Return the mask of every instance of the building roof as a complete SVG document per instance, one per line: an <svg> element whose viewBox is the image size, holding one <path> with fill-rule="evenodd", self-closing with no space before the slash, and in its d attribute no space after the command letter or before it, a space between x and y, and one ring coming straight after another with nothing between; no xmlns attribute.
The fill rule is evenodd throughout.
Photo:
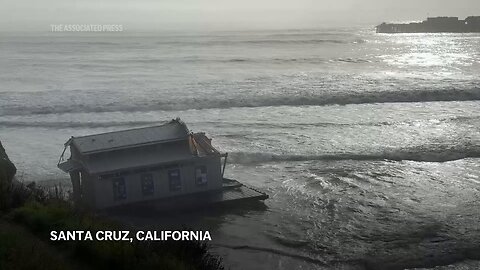
<svg viewBox="0 0 480 270"><path fill-rule="evenodd" d="M110 153L93 155L88 159L83 161L83 166L88 172L93 174L98 173L104 173L122 170L153 166L163 164L183 161L192 159L194 157L190 151L187 143L179 145L171 145L159 148L145 149L140 149L132 151L118 151L113 154Z"/></svg>
<svg viewBox="0 0 480 270"><path fill-rule="evenodd" d="M103 173L136 168L155 166L161 164L173 163L208 156L221 156L222 154L211 145L211 139L205 136L205 133L191 133L183 122L179 119L175 119L163 125L150 127L139 128L72 138L65 144L65 148L57 165L63 171L68 172L83 169L90 173ZM74 148L84 155L76 155L74 151L68 160L64 160L64 153L68 146Z"/></svg>
<svg viewBox="0 0 480 270"><path fill-rule="evenodd" d="M98 134L79 137L72 137L67 144L72 143L79 152L83 154L88 154L122 149L127 148L173 141L186 139L189 135L189 131L185 124L179 119L175 119L163 125L139 128Z"/></svg>

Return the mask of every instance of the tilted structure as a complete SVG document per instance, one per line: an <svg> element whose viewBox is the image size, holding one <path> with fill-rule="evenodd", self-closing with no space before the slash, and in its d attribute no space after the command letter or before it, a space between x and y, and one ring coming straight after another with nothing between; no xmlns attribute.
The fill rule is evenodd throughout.
<svg viewBox="0 0 480 270"><path fill-rule="evenodd" d="M96 209L101 209L140 202L211 191L222 190L223 173L224 167L221 162L222 157L227 157L212 146L211 141L204 133L192 133L179 118L162 125L125 130L71 138L65 143L65 148L57 166L62 170L70 174L75 202ZM68 147L71 155L66 161L64 155Z"/></svg>

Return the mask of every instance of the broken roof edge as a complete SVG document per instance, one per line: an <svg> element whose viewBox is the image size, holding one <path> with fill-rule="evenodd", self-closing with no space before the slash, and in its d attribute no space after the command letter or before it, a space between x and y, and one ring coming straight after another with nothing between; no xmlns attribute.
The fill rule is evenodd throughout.
<svg viewBox="0 0 480 270"><path fill-rule="evenodd" d="M199 146L195 145L195 147L200 147L204 149L202 150L207 150L207 155L212 154L214 154L222 156L223 154L211 144L211 139L208 137L207 137L205 132L200 132L194 133L192 132L191 134L194 141ZM208 150L210 150L210 153L208 153Z"/></svg>
<svg viewBox="0 0 480 270"><path fill-rule="evenodd" d="M83 168L84 166L82 162L76 160L68 159L68 160L61 162L60 161L57 165L57 168L67 173L74 172L72 171L77 171Z"/></svg>
<svg viewBox="0 0 480 270"><path fill-rule="evenodd" d="M99 153L114 151L125 149L134 148L143 146L147 146L159 144L163 143L180 141L188 139L189 135L186 135L186 136L173 139L161 140L154 141L143 143L131 144L123 146L107 148L103 149L87 151L80 151L81 154L89 155ZM80 148L73 141L73 145L78 149Z"/></svg>
<svg viewBox="0 0 480 270"><path fill-rule="evenodd" d="M124 132L127 131L137 130L146 129L152 128L165 126L169 124L177 123L181 125L185 130L185 131L188 135L190 132L185 123L178 117L162 124L158 125L150 126L146 126L135 128L126 129L122 130L118 130L100 133L87 135L81 136L73 136L65 143L67 144L71 140L81 138L86 138L101 135L111 134Z"/></svg>
<svg viewBox="0 0 480 270"><path fill-rule="evenodd" d="M76 136L71 136L64 145L67 147L72 145L82 154L91 154L126 149L134 147L145 146L161 143L178 141L186 139L190 136L191 132L183 121L178 117L160 125L146 126L135 128L120 130L106 132L74 137ZM81 147L76 143L76 139L82 139L102 135L106 135L120 133L128 131L132 131L146 129L161 127L171 124L176 124L180 125L184 129L185 135L180 137L170 139L156 140L151 141L143 143L132 144L109 148L93 150L89 151L81 151Z"/></svg>

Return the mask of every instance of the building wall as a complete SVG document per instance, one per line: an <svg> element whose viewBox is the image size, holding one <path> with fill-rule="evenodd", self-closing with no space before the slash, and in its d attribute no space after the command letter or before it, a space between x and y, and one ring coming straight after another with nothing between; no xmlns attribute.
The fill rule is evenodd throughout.
<svg viewBox="0 0 480 270"><path fill-rule="evenodd" d="M94 181L94 177L86 172L85 171L81 171L80 173L81 177L81 197L83 202L85 206L92 208L95 208L95 197Z"/></svg>
<svg viewBox="0 0 480 270"><path fill-rule="evenodd" d="M126 172L118 172L116 176L103 179L98 175L94 175L90 176L91 182L86 181L85 183L92 186L93 191L89 193L96 196L84 196L84 199L88 201L86 204L94 205L98 209L138 202L166 198L181 195L199 192L209 191L222 188L221 161L219 156L199 157L182 163L159 166ZM176 191L171 191L168 175L169 170L173 170L178 168L180 172L181 184L181 189ZM149 195L142 194L142 174L151 174L153 182L153 194ZM114 195L114 181L122 177L125 184L125 198L115 200ZM195 169L200 166L205 166L207 170L207 181L206 185L197 185L195 177Z"/></svg>

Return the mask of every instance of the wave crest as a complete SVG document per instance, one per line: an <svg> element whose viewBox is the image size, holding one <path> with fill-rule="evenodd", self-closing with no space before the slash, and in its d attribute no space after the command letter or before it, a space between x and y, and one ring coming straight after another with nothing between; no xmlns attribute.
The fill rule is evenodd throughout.
<svg viewBox="0 0 480 270"><path fill-rule="evenodd" d="M480 100L480 88L470 89L430 90L395 91L348 92L320 94L306 96L288 95L281 96L273 94L266 96L252 96L248 97L238 96L232 96L227 98L211 97L193 98L189 97L175 98L160 101L155 99L147 100L134 100L129 103L116 102L108 104L102 104L96 97L95 93L88 93L86 97L92 103L59 105L65 100L54 100L47 106L40 102L29 106L20 103L13 105L8 104L0 107L0 115L19 115L46 114L106 112L135 112L158 111L179 111L193 109L213 109L266 107L285 106L315 106L361 104L388 103L425 102L450 101L475 101ZM50 95L58 95L58 93L48 93L38 99L51 99Z"/></svg>
<svg viewBox="0 0 480 270"><path fill-rule="evenodd" d="M428 151L402 150L388 152L367 154L345 153L318 155L284 154L285 155L279 154L255 152L233 152L229 154L229 161L233 163L244 164L251 164L275 162L298 161L335 161L348 160L371 161L382 160L405 161L434 162L445 162L468 158L480 158L480 149L449 149L447 150L432 150Z"/></svg>

